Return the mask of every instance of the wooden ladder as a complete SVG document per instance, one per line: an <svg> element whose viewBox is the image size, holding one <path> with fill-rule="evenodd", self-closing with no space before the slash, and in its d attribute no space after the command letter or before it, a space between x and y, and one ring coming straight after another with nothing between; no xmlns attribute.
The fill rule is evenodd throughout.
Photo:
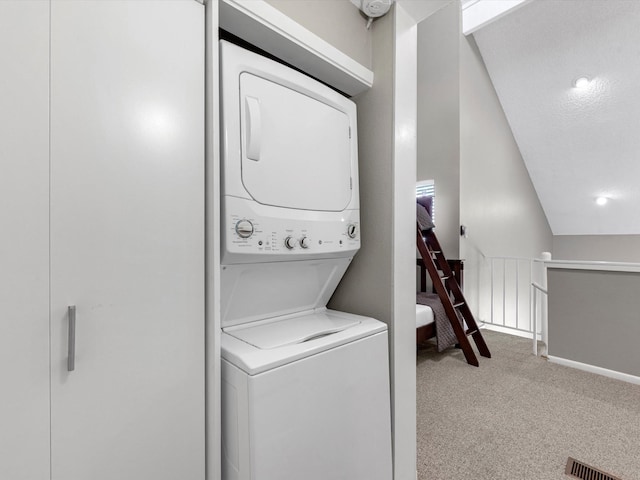
<svg viewBox="0 0 640 480"><path fill-rule="evenodd" d="M458 283L443 253L436 236L432 229L428 230L423 233L418 224L417 231L417 246L423 261L428 271L435 289L439 297L468 364L479 366L477 358L469 341L469 335L473 338L481 356L490 358L491 355ZM466 323L467 328L465 332L461 319Z"/></svg>

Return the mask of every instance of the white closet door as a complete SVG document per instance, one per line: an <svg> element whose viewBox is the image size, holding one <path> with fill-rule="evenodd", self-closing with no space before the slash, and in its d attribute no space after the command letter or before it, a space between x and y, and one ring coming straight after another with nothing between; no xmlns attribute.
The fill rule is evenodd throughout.
<svg viewBox="0 0 640 480"><path fill-rule="evenodd" d="M49 478L49 289L48 260L49 238L48 203L49 164L48 125L48 77L49 1L0 0L0 383L0 479L23 480L43 480Z"/></svg>
<svg viewBox="0 0 640 480"><path fill-rule="evenodd" d="M52 0L51 29L51 257L52 479L57 480L201 480L204 474L204 7L194 0L128 1L98 0ZM68 305L76 306L75 371L68 371Z"/></svg>

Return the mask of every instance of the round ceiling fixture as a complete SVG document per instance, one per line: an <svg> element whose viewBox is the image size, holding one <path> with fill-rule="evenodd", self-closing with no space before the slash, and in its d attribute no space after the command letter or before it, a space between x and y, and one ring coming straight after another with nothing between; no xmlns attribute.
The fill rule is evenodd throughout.
<svg viewBox="0 0 640 480"><path fill-rule="evenodd" d="M576 78L573 83L574 88L583 89L587 87L588 87L591 81L588 77L584 76L583 76Z"/></svg>
<svg viewBox="0 0 640 480"><path fill-rule="evenodd" d="M603 196L601 196L596 198L596 204L601 206L605 205L608 201L608 198Z"/></svg>

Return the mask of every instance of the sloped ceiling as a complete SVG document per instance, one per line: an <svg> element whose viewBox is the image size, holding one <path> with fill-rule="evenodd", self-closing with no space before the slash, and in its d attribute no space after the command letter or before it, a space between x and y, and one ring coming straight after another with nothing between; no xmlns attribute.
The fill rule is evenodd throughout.
<svg viewBox="0 0 640 480"><path fill-rule="evenodd" d="M554 234L559 235L609 234L640 234L640 0L535 0L473 33ZM587 76L591 82L583 89L573 87L574 79ZM601 195L610 199L604 206L597 205L595 199Z"/></svg>

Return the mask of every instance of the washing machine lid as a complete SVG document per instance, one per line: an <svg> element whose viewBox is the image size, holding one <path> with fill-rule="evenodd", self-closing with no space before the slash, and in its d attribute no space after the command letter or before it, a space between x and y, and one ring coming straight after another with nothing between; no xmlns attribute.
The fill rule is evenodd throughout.
<svg viewBox="0 0 640 480"><path fill-rule="evenodd" d="M261 204L297 209L323 211L342 211L351 203L353 184L351 167L352 159L350 119L346 113L323 101L290 87L248 72L241 72L240 77L240 109L242 158L242 183L253 199Z"/></svg>
<svg viewBox="0 0 640 480"><path fill-rule="evenodd" d="M228 334L260 349L272 349L294 344L298 344L339 332L359 324L360 319L337 317L333 315L329 315L325 312L295 317L279 321L261 324L228 332Z"/></svg>
<svg viewBox="0 0 640 480"><path fill-rule="evenodd" d="M386 334L386 324L372 318L325 309L286 316L275 319L259 321L254 324L237 325L223 329L221 340L221 357L249 375L255 375L350 343L377 334ZM300 326L295 325L299 322Z"/></svg>

